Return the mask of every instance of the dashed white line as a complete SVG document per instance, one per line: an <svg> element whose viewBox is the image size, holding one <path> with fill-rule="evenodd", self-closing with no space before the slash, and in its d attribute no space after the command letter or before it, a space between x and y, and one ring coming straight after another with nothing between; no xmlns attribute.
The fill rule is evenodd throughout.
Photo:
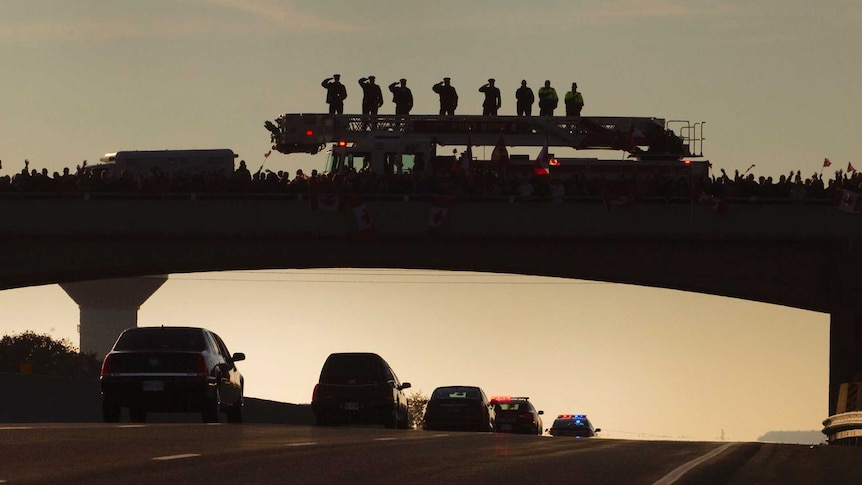
<svg viewBox="0 0 862 485"><path fill-rule="evenodd" d="M5 427L0 427L0 430L28 430L33 429L33 427L25 426L3 426Z"/></svg>
<svg viewBox="0 0 862 485"><path fill-rule="evenodd" d="M670 485L674 483L687 472L702 463L721 453L733 445L735 443L728 443L711 451L680 466L669 473L664 477L654 483L653 485Z"/></svg>
<svg viewBox="0 0 862 485"><path fill-rule="evenodd" d="M136 424L132 425L124 425L116 426L119 428L141 428L146 427L146 425L140 424Z"/></svg>
<svg viewBox="0 0 862 485"><path fill-rule="evenodd" d="M297 443L288 443L284 446L293 447L312 446L318 444L315 442L299 442Z"/></svg>
<svg viewBox="0 0 862 485"><path fill-rule="evenodd" d="M165 456L157 457L152 458L152 460L159 461L163 461L181 459L189 458L194 457L201 456L200 454L192 453L185 454L181 454Z"/></svg>
<svg viewBox="0 0 862 485"><path fill-rule="evenodd" d="M382 437L380 438L375 438L374 441L388 441L397 440L397 438L387 437Z"/></svg>
<svg viewBox="0 0 862 485"><path fill-rule="evenodd" d="M434 434L436 435L432 435L432 437L445 437L450 435L448 434Z"/></svg>

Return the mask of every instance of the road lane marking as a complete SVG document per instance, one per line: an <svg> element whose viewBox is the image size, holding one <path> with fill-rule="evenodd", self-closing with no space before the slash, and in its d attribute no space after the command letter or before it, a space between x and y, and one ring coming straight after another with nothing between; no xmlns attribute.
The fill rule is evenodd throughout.
<svg viewBox="0 0 862 485"><path fill-rule="evenodd" d="M152 458L152 460L159 461L163 461L181 459L194 457L201 456L200 454L192 453L188 453L186 454L182 454L165 456L157 457Z"/></svg>
<svg viewBox="0 0 862 485"><path fill-rule="evenodd" d="M288 443L284 446L293 447L312 446L318 444L315 442L299 442L297 443Z"/></svg>
<svg viewBox="0 0 862 485"><path fill-rule="evenodd" d="M121 425L117 427L119 428L141 428L146 427L146 425L140 424L137 424L133 425Z"/></svg>
<svg viewBox="0 0 862 485"><path fill-rule="evenodd" d="M374 441L386 441L397 440L397 438L389 437L382 437L380 438L375 438Z"/></svg>
<svg viewBox="0 0 862 485"><path fill-rule="evenodd" d="M434 434L436 435L432 435L432 437L445 437L450 435L448 434Z"/></svg>
<svg viewBox="0 0 862 485"><path fill-rule="evenodd" d="M674 483L686 473L700 464L718 455L733 445L735 443L728 443L711 451L680 466L669 473L664 477L654 483L653 485L670 485Z"/></svg>
<svg viewBox="0 0 862 485"><path fill-rule="evenodd" d="M33 429L33 427L27 426L6 426L4 427L0 427L0 430L28 430Z"/></svg>

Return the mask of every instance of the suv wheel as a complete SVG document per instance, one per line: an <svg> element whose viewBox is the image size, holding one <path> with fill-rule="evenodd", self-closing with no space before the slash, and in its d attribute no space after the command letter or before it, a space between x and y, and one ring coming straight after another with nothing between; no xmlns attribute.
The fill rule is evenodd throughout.
<svg viewBox="0 0 862 485"><path fill-rule="evenodd" d="M216 386L213 397L205 401L204 407L202 411L202 420L206 423L219 423L220 401L220 394L218 386Z"/></svg>

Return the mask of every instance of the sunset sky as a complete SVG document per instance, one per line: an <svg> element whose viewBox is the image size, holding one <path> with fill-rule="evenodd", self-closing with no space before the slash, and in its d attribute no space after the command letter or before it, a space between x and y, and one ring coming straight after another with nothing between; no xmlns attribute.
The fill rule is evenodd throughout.
<svg viewBox="0 0 862 485"><path fill-rule="evenodd" d="M255 170L263 164L270 138L262 123L286 112L326 112L321 80L339 72L348 90L345 112L359 112L362 92L355 80L373 74L383 86L404 76L416 99L413 114L437 113L437 99L430 86L447 76L460 93L460 114L480 114L483 96L477 89L491 76L504 94L500 114L514 114L514 92L523 78L536 90L548 78L562 95L575 80L585 98L584 116L645 116L706 122L704 152L715 168L775 177L800 169L804 177L820 171L826 156L834 163L825 176L851 162L862 165L858 123L862 5L854 0L829 0L818 6L799 0L662 0L414 1L164 0L134 1L0 0L0 159L0 176L19 172L28 158L32 168L59 171L116 150L231 148ZM490 394L526 394L549 415L583 411L610 436L715 439L752 440L770 430L817 430L827 413L828 315L705 295L611 284L515 276L388 270L289 270L173 276L140 310L140 325L202 325L222 335L232 350L248 353L242 365L249 396L306 403L325 356L335 351L376 351L389 361L401 378L427 393L442 384L480 385ZM34 329L76 341L77 308L58 286L0 291L0 334ZM323 169L323 157L273 154L265 163L272 170ZM395 111L388 95L381 114Z"/></svg>

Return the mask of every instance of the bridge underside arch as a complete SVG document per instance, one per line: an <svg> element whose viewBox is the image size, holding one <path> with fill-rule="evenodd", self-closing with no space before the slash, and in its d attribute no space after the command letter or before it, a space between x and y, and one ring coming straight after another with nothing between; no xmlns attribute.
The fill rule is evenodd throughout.
<svg viewBox="0 0 862 485"><path fill-rule="evenodd" d="M698 292L714 295L740 298L828 313L831 298L830 251L818 240L731 240L680 238L581 237L559 238L440 238L392 237L363 240L341 237L271 237L223 237L215 241L204 238L100 238L96 240L79 240L54 237L46 240L7 242L2 266L7 274L2 280L3 288L132 276L231 270L320 268L391 268L469 271L545 276L621 283Z"/></svg>

